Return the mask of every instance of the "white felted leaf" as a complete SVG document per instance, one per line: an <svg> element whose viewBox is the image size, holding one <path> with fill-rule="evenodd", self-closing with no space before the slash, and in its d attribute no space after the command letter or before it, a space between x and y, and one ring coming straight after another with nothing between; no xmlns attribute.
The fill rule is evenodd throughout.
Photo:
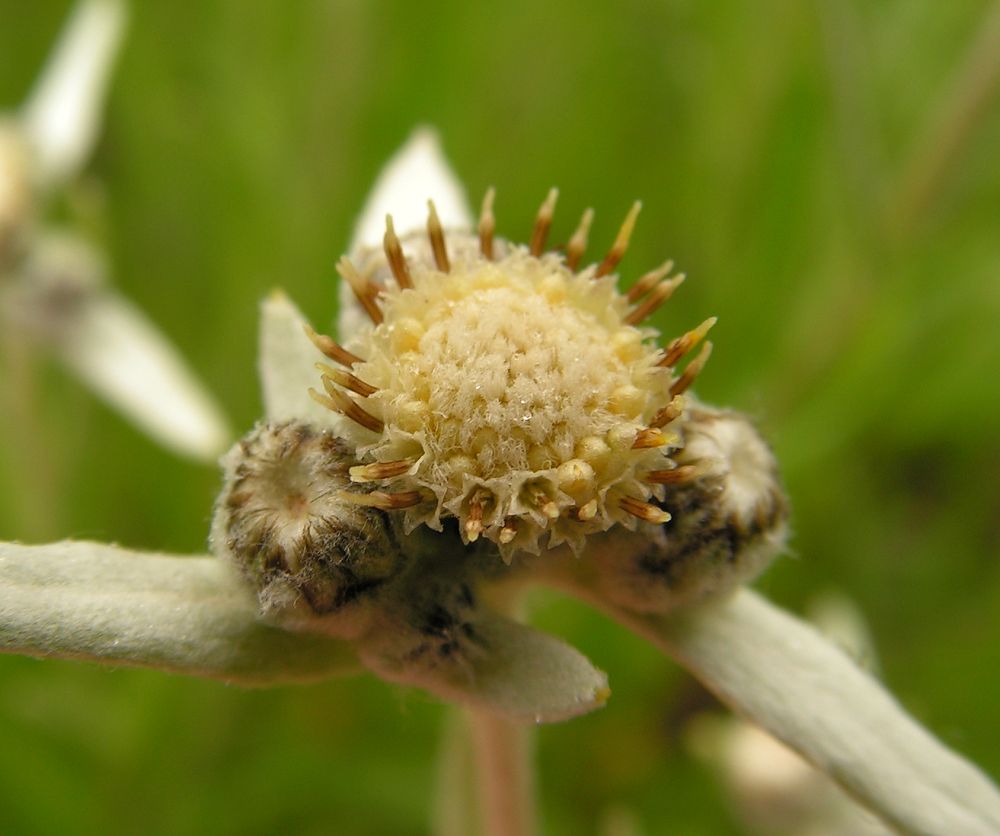
<svg viewBox="0 0 1000 836"><path fill-rule="evenodd" d="M426 228L428 213L428 200L433 200L442 226L447 230L469 230L472 225L472 216L461 184L443 154L437 132L424 125L415 129L405 144L384 166L368 196L356 225L350 248L352 258L365 248L382 249L387 213L392 215L396 232L401 236ZM347 282L341 281L339 287L338 333L341 340L348 340L368 319Z"/></svg>
<svg viewBox="0 0 1000 836"><path fill-rule="evenodd" d="M129 551L112 546L83 542L64 542L41 546L0 543L0 652L87 660L116 665L133 665L213 678L250 686L312 681L356 671L356 657L348 645L322 635L293 633L261 623L257 616L257 600L228 565L213 557L181 557Z"/></svg>
<svg viewBox="0 0 1000 836"><path fill-rule="evenodd" d="M306 320L285 294L275 291L263 302L261 310L259 357L260 373L266 417L272 424L292 420L306 421L321 427L334 428L338 420L335 414L311 398L308 393L309 388L321 390L320 375L314 364L327 360L305 333Z"/></svg>
<svg viewBox="0 0 1000 836"><path fill-rule="evenodd" d="M426 126L416 128L406 142L384 166L366 200L355 229L350 250L354 252L363 247L381 248L386 226L386 214L392 214L396 231L401 237L409 232L426 228L428 213L427 200L433 200L444 229L469 229L472 225L472 216L461 184L445 158L436 131Z"/></svg>
<svg viewBox="0 0 1000 836"><path fill-rule="evenodd" d="M47 187L58 185L75 174L89 157L98 134L111 67L120 42L125 20L125 6L120 0L80 0L22 112L22 123L33 150L38 178Z"/></svg>
<svg viewBox="0 0 1000 836"><path fill-rule="evenodd" d="M679 660L734 710L765 728L833 778L890 825L905 833L986 835L1000 833L1000 791L979 769L952 752L911 718L885 688L813 628L777 608L752 591L744 589L728 597L668 616L640 616L617 610L611 614Z"/></svg>
<svg viewBox="0 0 1000 836"><path fill-rule="evenodd" d="M227 446L232 436L216 402L188 368L177 351L139 308L111 290L98 289L78 307L55 343L63 361L104 398L161 443L181 454L204 460L214 460Z"/></svg>
<svg viewBox="0 0 1000 836"><path fill-rule="evenodd" d="M484 611L475 620L477 651L438 660L399 658L385 652L385 642L380 643L379 652L373 653L363 646L358 649L362 661L384 679L425 689L446 700L493 712L513 720L542 723L564 720L602 707L610 694L606 674L598 670L580 653L560 640L506 618Z"/></svg>

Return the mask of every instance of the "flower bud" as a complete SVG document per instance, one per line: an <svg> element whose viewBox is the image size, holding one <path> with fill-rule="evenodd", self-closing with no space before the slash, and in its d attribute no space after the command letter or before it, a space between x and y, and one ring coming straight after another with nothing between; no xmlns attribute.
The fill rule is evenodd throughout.
<svg viewBox="0 0 1000 836"><path fill-rule="evenodd" d="M276 616L330 616L372 599L401 567L401 557L386 511L349 501L353 489L348 469L356 463L341 439L305 423L260 424L232 448L224 458L226 485L217 503L213 528L213 544L216 551L230 559L251 582L259 597L262 612ZM345 625L339 629L360 629L360 624Z"/></svg>

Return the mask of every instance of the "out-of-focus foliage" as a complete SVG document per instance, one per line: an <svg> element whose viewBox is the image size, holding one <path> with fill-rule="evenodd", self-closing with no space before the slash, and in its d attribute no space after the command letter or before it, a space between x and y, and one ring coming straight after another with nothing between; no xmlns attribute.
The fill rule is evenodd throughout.
<svg viewBox="0 0 1000 836"><path fill-rule="evenodd" d="M334 267L374 173L418 121L436 124L473 201L496 184L498 232L523 241L549 185L562 188L553 239L566 240L585 206L595 205L594 252L609 243L634 197L646 204L622 272L628 280L672 255L690 279L655 321L670 336L716 313L715 354L698 388L703 398L753 412L778 450L794 507L794 551L761 582L767 593L794 609L830 587L849 593L867 614L889 686L933 731L995 775L1000 774L1000 392L995 378L1000 364L1000 108L991 61L969 62L972 44L998 28L997 4L918 2L742 2L426 4L373 2L248 3L136 3L112 91L104 133L89 174L48 211L85 227L110 255L115 282L163 326L216 391L242 432L260 413L254 361L258 299L280 285L320 324L334 317ZM4 657L0 663L0 828L4 833L425 833L443 708L367 679L256 693L162 675ZM21 358L19 376L0 379L0 539L84 537L168 551L202 550L218 473L169 457L47 361ZM630 807L649 833L741 833L713 776L680 745L687 717L711 702L685 676L640 641L576 604L545 595L537 599L536 620L581 648L610 674L614 695L605 711L539 733L544 819L552 834L586 833L610 808ZM0 0L0 104L22 99L69 6Z"/></svg>

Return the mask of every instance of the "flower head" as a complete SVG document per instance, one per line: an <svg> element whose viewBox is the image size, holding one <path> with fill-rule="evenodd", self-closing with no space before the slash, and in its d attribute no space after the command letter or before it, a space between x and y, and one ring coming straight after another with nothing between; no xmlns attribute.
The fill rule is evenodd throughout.
<svg viewBox="0 0 1000 836"><path fill-rule="evenodd" d="M674 368L715 323L712 318L663 349L655 344L656 331L640 323L672 294L684 276L671 277L671 261L643 276L626 295L620 291L613 270L625 253L640 205L633 206L608 254L600 262L580 269L592 213L589 209L563 252L545 250L557 193L553 190L540 208L529 245L516 245L494 236L493 191L485 199L477 236L462 230L444 231L431 201L426 230L399 237L388 214L382 248L364 248L337 268L369 317L342 346L325 337L313 337L317 347L338 365L320 365L323 393L312 391L314 399L346 418L337 425L362 463L350 469L353 481L386 486L386 509L405 507L408 529L422 523L440 531L442 519L454 518L465 543L484 537L496 543L508 561L519 548L536 553L566 541L579 552L587 535L616 525L663 524L670 515L654 503L665 496L664 482L683 481L670 455L683 447L684 393L705 363L711 343L679 375Z"/></svg>
<svg viewBox="0 0 1000 836"><path fill-rule="evenodd" d="M77 376L157 440L181 454L214 462L232 437L218 405L189 370L178 352L145 314L107 285L104 259L92 244L73 230L56 229L45 222L45 200L72 181L85 164L97 140L105 96L124 27L126 8L122 0L80 0L26 102L14 113L0 115L0 327L54 352Z"/></svg>

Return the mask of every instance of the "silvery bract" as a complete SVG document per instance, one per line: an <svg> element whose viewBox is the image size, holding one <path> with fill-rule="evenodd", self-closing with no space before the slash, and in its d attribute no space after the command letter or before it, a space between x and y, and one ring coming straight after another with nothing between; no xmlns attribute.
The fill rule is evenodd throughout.
<svg viewBox="0 0 1000 836"><path fill-rule="evenodd" d="M126 7L118 0L85 0L79 3L28 99L18 111L0 119L0 320L8 339L30 340L54 352L77 376L159 442L184 455L213 461L231 437L217 404L188 369L179 354L142 311L107 285L103 260L86 240L70 231L54 229L40 222L47 199L66 185L81 171L96 142L111 68L122 34Z"/></svg>
<svg viewBox="0 0 1000 836"><path fill-rule="evenodd" d="M745 417L701 404L688 390L708 356L702 346L709 320L659 349L642 319L680 285L669 264L649 272L624 294L613 276L636 218L633 210L602 262L581 267L590 212L561 254L545 247L556 194L545 199L529 245L521 247L496 236L491 191L476 226L431 134L421 130L389 165L360 221L353 250L339 267L346 287L339 342L316 333L286 297L276 292L263 306L260 364L267 414L224 458L226 484L217 503L211 539L214 556L182 557L141 554L89 543L0 547L0 649L149 666L257 685L307 680L366 668L385 678L516 719L539 721L567 718L604 704L609 695L605 676L569 646L489 608L530 584L554 585L596 605L682 663L728 704L803 755L889 824L907 832L982 834L1000 831L1000 794L986 777L919 727L871 676L811 628L741 585L764 568L784 542L785 507L772 454Z"/></svg>

